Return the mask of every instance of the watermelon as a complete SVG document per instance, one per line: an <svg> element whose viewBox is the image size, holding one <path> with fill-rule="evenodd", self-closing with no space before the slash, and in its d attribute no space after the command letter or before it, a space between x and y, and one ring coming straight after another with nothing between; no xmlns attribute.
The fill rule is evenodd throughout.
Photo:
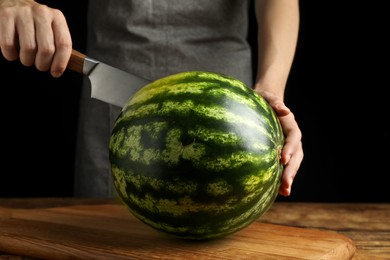
<svg viewBox="0 0 390 260"><path fill-rule="evenodd" d="M277 196L283 170L280 155L284 142L284 137L280 123L274 111L265 100L242 82L232 77L207 71L190 71L175 74L159 79L145 86L129 99L116 120L111 135L109 145L109 156L114 185L119 198L134 216L146 224L160 231L185 239L202 240L220 238L236 232L246 227L259 218L270 208Z"/></svg>

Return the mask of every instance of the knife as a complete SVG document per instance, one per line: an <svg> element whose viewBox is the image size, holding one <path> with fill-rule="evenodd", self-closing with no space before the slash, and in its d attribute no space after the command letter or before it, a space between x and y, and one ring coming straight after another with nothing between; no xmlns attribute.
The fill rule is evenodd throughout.
<svg viewBox="0 0 390 260"><path fill-rule="evenodd" d="M66 68L85 75L89 78L91 85L91 97L119 107L123 107L127 103L128 99L134 95L137 91L147 84L151 83L151 81L111 66L96 60L89 57L85 54L73 49L70 59Z"/></svg>

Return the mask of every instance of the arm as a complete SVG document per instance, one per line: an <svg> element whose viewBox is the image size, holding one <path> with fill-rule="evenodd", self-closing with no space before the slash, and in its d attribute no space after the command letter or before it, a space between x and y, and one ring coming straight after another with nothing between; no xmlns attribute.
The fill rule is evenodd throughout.
<svg viewBox="0 0 390 260"><path fill-rule="evenodd" d="M290 194L293 180L298 170L303 159L303 152L301 138L301 132L293 114L285 105L283 101L286 84L291 67L295 52L298 34L299 22L299 7L298 0L256 0L255 4L258 27L258 67L256 81L254 86L254 90L265 98L275 110L280 120L286 138L284 147L280 158L285 165L282 182L279 193L286 196Z"/></svg>
<svg viewBox="0 0 390 260"><path fill-rule="evenodd" d="M0 0L0 46L2 54L6 59L11 61L19 58L22 64L26 66L30 66L34 65L39 71L50 71L54 77L60 77L65 70L71 54L72 46L72 42L69 30L64 16L61 11L49 7L38 3L32 0Z"/></svg>

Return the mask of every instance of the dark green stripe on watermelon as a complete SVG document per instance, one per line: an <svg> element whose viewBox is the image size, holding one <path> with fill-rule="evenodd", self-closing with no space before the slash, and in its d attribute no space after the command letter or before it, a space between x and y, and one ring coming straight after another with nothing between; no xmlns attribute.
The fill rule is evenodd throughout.
<svg viewBox="0 0 390 260"><path fill-rule="evenodd" d="M128 206L132 213L146 223L157 229L163 229L169 233L187 238L196 239L208 239L223 236L237 231L245 227L261 216L270 207L270 203L274 200L276 195L275 191L279 186L278 180L273 183L265 186L262 191L245 203L238 201L232 204L233 209L225 212L220 212L213 210L200 210L194 211L190 210L182 215L173 215L166 212L152 212L147 210L141 205L135 203L127 197L123 197L123 193L121 193L121 198ZM180 204L180 202L171 198L162 197L161 200L170 200L171 202ZM252 209L252 213L240 219L243 212L251 212ZM232 223L228 223L234 217L239 219ZM260 205L256 205L261 199L265 200ZM201 201L201 203L206 206L209 204L205 201ZM216 208L218 206L210 205L210 208ZM136 197L140 199L149 199L142 197ZM210 204L216 201L211 199ZM145 194L150 195L145 189ZM131 190L127 194L131 194Z"/></svg>

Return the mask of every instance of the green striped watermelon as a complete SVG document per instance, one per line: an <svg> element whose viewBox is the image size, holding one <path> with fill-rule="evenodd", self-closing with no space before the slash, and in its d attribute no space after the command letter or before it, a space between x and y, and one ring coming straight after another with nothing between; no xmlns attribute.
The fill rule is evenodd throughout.
<svg viewBox="0 0 390 260"><path fill-rule="evenodd" d="M224 75L208 72L193 71L175 74L158 80L144 87L129 100L116 120L111 136L109 147L111 167L115 186L119 197L133 215L151 227L182 238L202 240L222 237L233 233L244 228L263 215L273 203L278 193L283 167L280 161L280 153L284 143L284 137L278 118L267 102L239 80Z"/></svg>

